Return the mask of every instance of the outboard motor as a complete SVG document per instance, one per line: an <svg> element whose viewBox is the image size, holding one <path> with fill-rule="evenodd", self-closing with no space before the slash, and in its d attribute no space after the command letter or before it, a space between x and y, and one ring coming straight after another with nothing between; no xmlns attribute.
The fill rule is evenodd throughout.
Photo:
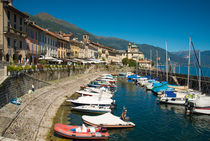
<svg viewBox="0 0 210 141"><path fill-rule="evenodd" d="M189 102L185 103L185 112L187 115L191 115L193 112L195 105L195 103L193 102L187 101Z"/></svg>

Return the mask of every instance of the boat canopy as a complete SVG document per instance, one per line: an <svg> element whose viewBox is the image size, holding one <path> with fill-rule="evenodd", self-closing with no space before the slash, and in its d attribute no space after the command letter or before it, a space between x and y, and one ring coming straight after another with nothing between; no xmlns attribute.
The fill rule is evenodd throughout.
<svg viewBox="0 0 210 141"><path fill-rule="evenodd" d="M119 124L123 125L127 126L126 125L130 124L134 126L136 125L134 123L121 120L120 117L118 117L110 113L105 113L105 114L97 116L88 116L86 115L82 116L82 119L90 123L92 123L98 125L119 125Z"/></svg>

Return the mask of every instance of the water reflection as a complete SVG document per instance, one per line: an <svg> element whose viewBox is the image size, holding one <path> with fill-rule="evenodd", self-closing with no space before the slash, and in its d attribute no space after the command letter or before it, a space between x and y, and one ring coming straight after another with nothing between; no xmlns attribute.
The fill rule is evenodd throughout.
<svg viewBox="0 0 210 141"><path fill-rule="evenodd" d="M182 114L184 118L190 122L196 129L198 132L209 131L210 131L210 116L208 115L186 115L185 112L185 107L183 106L176 105L164 104L160 104L160 109L166 112L172 111L173 112L177 114Z"/></svg>

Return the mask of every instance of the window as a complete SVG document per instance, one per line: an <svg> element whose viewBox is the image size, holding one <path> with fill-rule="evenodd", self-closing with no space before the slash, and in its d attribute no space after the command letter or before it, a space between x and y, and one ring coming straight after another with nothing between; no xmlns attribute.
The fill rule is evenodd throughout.
<svg viewBox="0 0 210 141"><path fill-rule="evenodd" d="M8 20L10 20L10 11L8 9L7 14Z"/></svg>
<svg viewBox="0 0 210 141"><path fill-rule="evenodd" d="M33 55L33 43L31 43L31 51Z"/></svg>
<svg viewBox="0 0 210 141"><path fill-rule="evenodd" d="M10 46L10 39L11 38L7 37L7 45Z"/></svg>
<svg viewBox="0 0 210 141"><path fill-rule="evenodd" d="M8 32L10 32L10 22L8 22Z"/></svg>
<svg viewBox="0 0 210 141"><path fill-rule="evenodd" d="M22 26L18 27L20 28L20 31L22 31Z"/></svg>
<svg viewBox="0 0 210 141"><path fill-rule="evenodd" d="M31 38L34 39L34 33L31 29Z"/></svg>
<svg viewBox="0 0 210 141"><path fill-rule="evenodd" d="M14 29L16 29L16 24L14 24Z"/></svg>
<svg viewBox="0 0 210 141"><path fill-rule="evenodd" d="M21 26L23 22L22 21L22 17L20 17L20 24Z"/></svg>
<svg viewBox="0 0 210 141"><path fill-rule="evenodd" d="M16 49L16 39L14 39L14 49Z"/></svg>
<svg viewBox="0 0 210 141"><path fill-rule="evenodd" d="M27 41L27 51L29 51L29 43Z"/></svg>
<svg viewBox="0 0 210 141"><path fill-rule="evenodd" d="M14 14L14 22L16 22L16 14Z"/></svg>
<svg viewBox="0 0 210 141"><path fill-rule="evenodd" d="M37 36L38 36L37 32L35 32L35 38L37 41Z"/></svg>
<svg viewBox="0 0 210 141"><path fill-rule="evenodd" d="M36 44L36 48L35 49L37 54L37 48L38 48Z"/></svg>
<svg viewBox="0 0 210 141"><path fill-rule="evenodd" d="M19 43L20 46L20 49L22 49L22 41L20 41L20 45Z"/></svg>

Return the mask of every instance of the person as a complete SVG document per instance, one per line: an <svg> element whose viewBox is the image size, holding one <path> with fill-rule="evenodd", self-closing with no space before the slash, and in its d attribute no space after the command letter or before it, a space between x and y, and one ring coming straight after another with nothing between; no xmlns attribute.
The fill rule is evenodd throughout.
<svg viewBox="0 0 210 141"><path fill-rule="evenodd" d="M126 112L127 112L126 108L124 108L122 114L121 115L121 119L124 120L125 120L126 116Z"/></svg>
<svg viewBox="0 0 210 141"><path fill-rule="evenodd" d="M33 82L32 85L32 92L36 91L35 90Z"/></svg>

